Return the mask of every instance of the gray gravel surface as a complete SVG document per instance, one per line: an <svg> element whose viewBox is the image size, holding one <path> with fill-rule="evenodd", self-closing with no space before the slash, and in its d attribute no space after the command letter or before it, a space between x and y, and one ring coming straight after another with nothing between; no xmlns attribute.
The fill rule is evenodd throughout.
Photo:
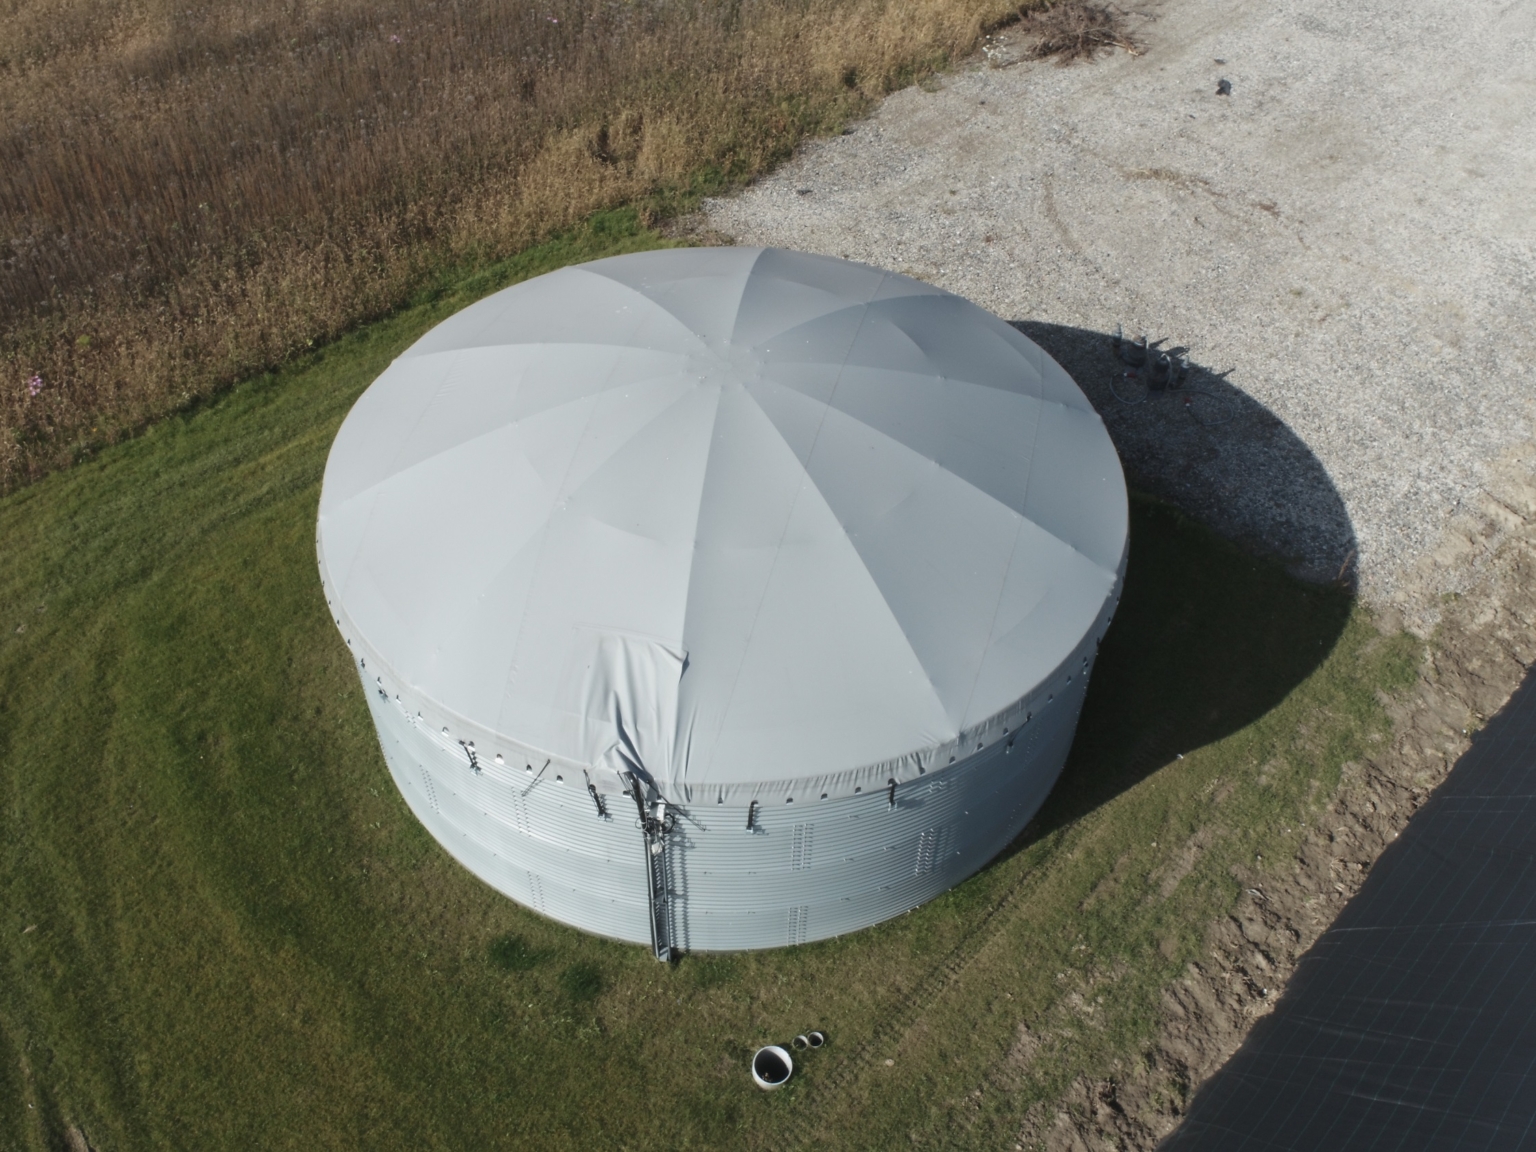
<svg viewBox="0 0 1536 1152"><path fill-rule="evenodd" d="M1536 300L1536 3L1531 0L1249 0L1162 0L1129 15L1143 55L1116 54L1069 67L1018 59L1022 46L1002 33L982 56L933 85L897 92L847 135L810 145L786 167L739 196L706 205L707 224L743 243L777 245L844 256L916 275L964 295L1019 324L1068 366L1103 413L1131 474L1230 533L1275 551L1312 579L1347 578L1378 603L1433 593L1413 582L1448 524L1533 437ZM1147 394L1141 381L1124 379L1106 338L1119 326L1189 349L1191 389L1125 404Z"/></svg>

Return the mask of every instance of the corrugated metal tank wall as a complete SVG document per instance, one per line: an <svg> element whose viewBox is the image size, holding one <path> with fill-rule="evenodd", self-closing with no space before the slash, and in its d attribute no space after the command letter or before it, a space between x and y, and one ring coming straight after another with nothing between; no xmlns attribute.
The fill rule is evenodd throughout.
<svg viewBox="0 0 1536 1152"><path fill-rule="evenodd" d="M910 910L966 879L1011 842L1035 814L1058 777L1069 752L1098 643L1119 597L1112 597L1099 621L1041 694L1042 704L1017 731L951 766L897 784L894 806L887 790L756 806L749 831L747 808L703 803L672 807L678 819L667 844L674 943L686 950L727 951L791 945L843 935ZM413 813L459 862L499 892L546 916L589 932L641 944L651 942L646 845L631 796L605 794L602 817L583 780L479 757L473 766L464 747L420 720L376 688L364 664L360 673L389 769Z"/></svg>

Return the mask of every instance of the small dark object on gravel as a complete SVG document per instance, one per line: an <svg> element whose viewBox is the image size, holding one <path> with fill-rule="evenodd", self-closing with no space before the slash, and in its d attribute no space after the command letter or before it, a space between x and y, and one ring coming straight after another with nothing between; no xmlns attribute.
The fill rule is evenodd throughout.
<svg viewBox="0 0 1536 1152"><path fill-rule="evenodd" d="M1224 78L1219 80L1217 85L1216 94L1220 96L1227 96L1231 94L1232 86L1230 81Z"/></svg>
<svg viewBox="0 0 1536 1152"><path fill-rule="evenodd" d="M800 188L796 190L798 195L805 196L812 194L812 189L808 188Z"/></svg>

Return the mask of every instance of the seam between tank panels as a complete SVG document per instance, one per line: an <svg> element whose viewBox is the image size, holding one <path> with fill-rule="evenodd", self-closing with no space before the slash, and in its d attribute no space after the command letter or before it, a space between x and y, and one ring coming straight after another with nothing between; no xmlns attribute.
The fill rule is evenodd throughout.
<svg viewBox="0 0 1536 1152"><path fill-rule="evenodd" d="M457 357L456 353L445 365L433 385L432 396L422 408L411 425L410 430L401 440L391 458L387 469L394 469L394 463L404 453L406 445L416 433L425 417L439 396ZM374 492L374 499L368 510L367 517L359 540L367 540L378 504L377 483L365 491ZM324 502L323 480L322 483L321 504L323 516ZM343 587L339 586L335 590L339 599L342 595ZM387 471L386 475L390 477L396 475L396 471ZM355 493L351 499L355 499L364 493ZM349 583L352 574L349 570Z"/></svg>
<svg viewBox="0 0 1536 1152"><path fill-rule="evenodd" d="M605 375L603 383L588 393L524 413L515 419L501 423L436 450L403 468L399 468L350 497L349 501L376 490L382 485L407 474L421 466L486 439L509 427L515 427L530 418L545 415L563 408L596 400L620 388L637 386L656 380L665 380L673 373L663 372L617 383L612 380L619 367L617 359ZM562 346L558 344L518 345L518 347L546 348ZM413 434L426 414L424 409L411 429ZM463 350L455 350L450 353L433 354L457 358ZM664 353L667 357L680 361L683 355L679 353ZM612 345L621 350L635 350Z"/></svg>
<svg viewBox="0 0 1536 1152"><path fill-rule="evenodd" d="M729 716L739 682L742 669L744 665L759 623L763 604L766 599L779 565L779 560L782 553L784 541L793 518L801 493L806 485L811 482L803 464L801 482L796 491L795 499L791 503L789 512L785 518L778 541L775 546L773 562L754 611L752 623L748 630L746 641L743 645L741 655L733 674L730 688L726 695L724 704L721 710L722 723L719 727L724 728L724 718ZM818 425L807 452L807 460L814 451L825 424L827 409L831 406L829 401L823 404ZM859 326L852 335L844 352L842 366L846 366L848 357L868 316L868 305L861 315ZM712 759L720 737L720 732L716 731L707 756ZM769 423L777 432L777 427L769 417ZM880 282L883 286L887 274L884 274ZM750 398L751 392L745 390ZM798 458L791 447L791 452ZM832 390L835 394L836 384ZM755 398L752 403L757 404Z"/></svg>
<svg viewBox="0 0 1536 1152"><path fill-rule="evenodd" d="M993 631L1006 587L1006 576L1010 570L1024 522L1029 523L1082 559L1094 569L1110 577L1111 585L1117 578L1115 571L1103 566L1072 543L1046 528L1033 518L1007 504L957 473L946 470L947 474L953 476L985 499L994 503L1016 518L1016 530L1013 546L1010 551L1009 567L1004 570L1004 579L1000 584L986 646L983 652L990 651L995 638ZM905 629L886 598L884 591L864 560L863 556L842 522L822 493L822 500L852 546L866 572L886 606L924 675L934 699L942 705L942 698L933 684L926 667L911 645ZM834 405L830 396L824 407L835 408L842 415L886 441L916 455L923 455L915 449L883 430L867 423L845 409ZM1024 497L1021 503L1026 502L1033 469L1034 457L1040 431L1041 422L1037 420L1034 429L1034 437L1030 447L1031 470L1026 482ZM994 717L990 717L973 725L958 724L950 741L958 741L965 732L984 726ZM977 662L971 688L967 695L965 715L969 714L969 709L985 658ZM1041 404L1051 404L1068 411L1077 411L1057 402L1031 397ZM807 467L805 476L821 495L820 490ZM937 461L924 457L931 465L943 468ZM1071 656L1070 652L1063 658L1063 662ZM936 744L933 748L940 748L944 744ZM834 385L833 395L837 392Z"/></svg>
<svg viewBox="0 0 1536 1152"><path fill-rule="evenodd" d="M977 662L971 685L961 715L962 719L961 730L965 730L964 719L970 716L971 706L981 673L986 664L986 656L991 650L996 637L996 630L998 618L1022 532L1025 518L1020 512L1015 527L1015 532L1007 563L1004 567L988 628L988 638L981 657ZM1028 482L1026 477L1026 498Z"/></svg>
<svg viewBox="0 0 1536 1152"><path fill-rule="evenodd" d="M706 343L701 335L657 299L638 288L603 272L595 271L589 266L576 265L569 269L574 272L579 272L597 279L602 279L637 298L671 320L677 328L688 336L695 346L697 352L713 355L712 351ZM635 328L630 335L639 330L644 320L637 320ZM629 346L639 348L639 344Z"/></svg>
<svg viewBox="0 0 1536 1152"><path fill-rule="evenodd" d="M602 393L593 393L593 400L553 501L550 515L545 520L539 532L538 556L534 560L530 584L537 580L542 570L548 544L553 513L563 501L569 501L579 489L567 490L572 469L582 446L586 441L599 405L595 397L612 390L604 389ZM527 624L529 608L526 597L517 627L508 649L508 662L500 688L495 722L498 730L501 726L505 710L505 703L513 676L513 665ZM654 414L615 448L589 477L593 476L638 435L689 396L693 390L688 388L684 393ZM616 363L610 374L618 369Z"/></svg>

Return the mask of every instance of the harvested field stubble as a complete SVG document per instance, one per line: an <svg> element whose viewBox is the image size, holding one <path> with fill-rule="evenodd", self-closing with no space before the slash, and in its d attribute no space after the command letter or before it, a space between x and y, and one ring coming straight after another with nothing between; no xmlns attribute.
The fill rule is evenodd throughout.
<svg viewBox="0 0 1536 1152"><path fill-rule="evenodd" d="M160 0L9 0L0 52L0 235L0 490L7 490L241 377L398 306L454 269L519 250L609 205L640 202L652 213L762 171L808 133L827 129L873 98L972 46L985 28L1018 11L1000 0L757 0L753 3L548 0L350 3L345 0L267 0L189 9Z"/></svg>

